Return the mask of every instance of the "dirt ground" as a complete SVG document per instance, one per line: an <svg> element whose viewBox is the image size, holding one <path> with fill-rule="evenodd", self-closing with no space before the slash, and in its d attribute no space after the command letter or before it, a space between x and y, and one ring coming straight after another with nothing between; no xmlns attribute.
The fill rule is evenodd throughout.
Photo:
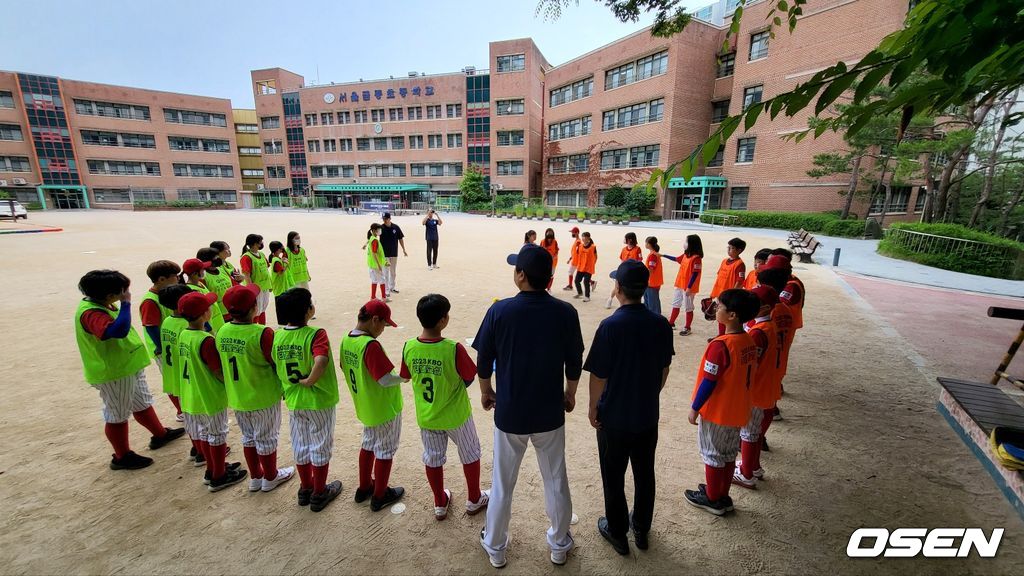
<svg viewBox="0 0 1024 576"><path fill-rule="evenodd" d="M284 241L287 230L299 230L309 251L318 325L326 328L335 347L369 293L362 245L371 216L297 212L114 213L93 212L34 214L34 222L63 227L65 232L0 236L7 258L6 297L0 305L0 351L4 364L0 421L4 439L0 457L0 573L225 573L478 574L492 571L477 539L484 517L464 515L465 486L453 446L446 475L455 501L448 521L435 522L408 388L404 432L391 481L407 488L405 513L375 512L352 502L360 429L346 394L339 405L332 476L345 482L342 497L319 515L295 506L296 481L269 494L245 492L242 486L212 495L200 483L202 473L188 462L185 441L156 452L154 466L137 473L108 470L110 449L103 435L98 395L83 382L72 326L77 280L88 269L117 267L132 278L136 303L148 284L143 270L154 259L183 260L213 239L227 240L239 255L246 232ZM785 418L769 432L773 451L763 457L768 476L756 492L733 488L737 514L717 519L684 503L682 491L704 480L694 430L685 419L697 363L713 325L698 319L693 337L676 337L676 360L662 399L658 495L650 550L621 557L602 541L595 527L603 506L595 436L586 418L586 383L577 397L580 408L567 417L567 463L578 523L573 529L577 545L566 567L555 568L546 557L543 492L535 459L525 458L515 497L507 573L635 574L1018 573L1024 558L1024 526L983 469L936 412L937 389L931 365L914 366L909 343L827 269L814 265L797 265L809 292L805 329L798 335L781 407ZM462 341L473 336L491 300L516 293L504 255L518 249L525 229L553 227L566 251L571 224L514 221L445 214L437 271L426 270L422 229L416 217L395 218L406 232L409 257L399 260L399 289L392 305L399 328L387 330L381 339L388 354L397 359L403 342L419 333L414 311L416 300L428 291L446 294L454 303L448 336ZM998 558L851 560L844 553L851 532L858 527L1005 527ZM587 225L599 248L597 297L588 304L576 301L588 344L602 317L612 269L626 231L659 236L665 254L679 253L686 231ZM489 486L493 420L478 404L479 390L473 385L474 418L483 444L483 484ZM704 293L734 231L702 233L707 254ZM941 329L957 330L943 310L919 309ZM146 430L131 424L133 447L148 456ZM282 428L280 462L287 465L291 456L287 422ZM159 414L172 424L173 409L166 397L156 394ZM748 261L755 250L778 242L748 236ZM152 391L160 390L157 369L147 369ZM229 440L241 458L238 432L233 422ZM556 287L565 280L564 256L556 275Z"/></svg>

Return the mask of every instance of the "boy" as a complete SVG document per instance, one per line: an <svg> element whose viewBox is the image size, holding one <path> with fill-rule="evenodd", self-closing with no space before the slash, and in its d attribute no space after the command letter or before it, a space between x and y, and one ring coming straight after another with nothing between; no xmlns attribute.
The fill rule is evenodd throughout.
<svg viewBox="0 0 1024 576"><path fill-rule="evenodd" d="M180 377L177 370L179 359L178 340L181 332L188 327L188 322L176 310L181 297L194 291L188 286L183 284L175 284L161 289L159 295L159 302L160 306L172 312L160 324L159 341L162 346L162 363L166 365L167 369L161 371L163 390L168 396L175 407L179 409L178 416L184 422L184 417L180 410ZM190 459L196 462L197 466L206 463L195 438L192 438L193 447L190 453Z"/></svg>
<svg viewBox="0 0 1024 576"><path fill-rule="evenodd" d="M304 288L292 288L276 299L278 321L286 327L275 332L272 353L278 378L283 387L285 402L290 411L290 434L300 482L297 498L299 506L309 506L311 511L320 512L338 496L342 489L342 482L338 480L326 482L333 448L336 408L339 398L338 382L326 330L309 326L308 322L315 314L311 293Z"/></svg>
<svg viewBox="0 0 1024 576"><path fill-rule="evenodd" d="M728 494L740 445L740 429L749 421L751 406L749 383L756 368L756 346L753 340L743 329L743 325L756 316L761 304L756 296L742 289L729 289L719 294L716 319L726 326L725 334L714 338L704 353L693 392L688 420L692 425L698 425L698 442L705 467L706 484L698 484L698 490L686 490L683 494L690 504L720 517L733 509L732 501Z"/></svg>
<svg viewBox="0 0 1024 576"><path fill-rule="evenodd" d="M130 280L120 272L109 270L96 270L87 273L81 278L78 286L84 297L78 306L75 318L75 334L82 362L85 380L98 391L103 403L103 417L105 421L105 434L114 451L110 464L112 470L135 470L152 465L153 459L136 454L130 449L128 423L129 414L152 433L149 449L156 450L185 434L182 428L171 429L164 427L152 406L152 398L146 382L144 369L150 362L149 352L131 325L131 307Z"/></svg>
<svg viewBox="0 0 1024 576"><path fill-rule="evenodd" d="M391 309L382 300L370 300L358 312L356 327L344 337L341 346L341 367L346 378L357 416L364 426L358 462L359 482L354 498L358 504L370 499L371 509L376 512L404 497L404 487L388 487L393 457L397 450L401 428L402 397L399 385L403 378L391 373L394 367L377 339L387 326L398 327L391 317Z"/></svg>
<svg viewBox="0 0 1024 576"><path fill-rule="evenodd" d="M570 258L566 261L569 265L569 276L567 285L562 289L566 291L571 291L573 288L574 279L578 266L578 259L579 249L582 243L582 242L579 236L580 230L577 226L571 229L571 233L573 240L574 240L570 250Z"/></svg>
<svg viewBox="0 0 1024 576"><path fill-rule="evenodd" d="M755 489L757 480L763 478L764 472L760 465L761 435L767 430L775 404L781 396L782 335L778 333L771 319L772 310L778 302L778 292L770 286L762 285L749 291L759 298L760 308L755 319L746 325L745 329L754 341L757 348L758 366L750 383L751 411L750 418L740 432L742 460L734 472L732 483L746 488Z"/></svg>
<svg viewBox="0 0 1024 576"><path fill-rule="evenodd" d="M180 268L175 262L167 260L158 260L148 265L146 273L152 283L150 288L143 296L139 311L144 333L144 337L148 350L156 362L158 369L162 372L162 352L165 348L161 345L160 334L162 320L171 315L172 309L168 309L160 304L157 294L164 288L179 283ZM177 421L182 422L180 408L175 402L175 407L178 413Z"/></svg>
<svg viewBox="0 0 1024 576"><path fill-rule="evenodd" d="M794 330L800 330L803 326L803 310L805 302L805 290L804 285L801 280L792 274L792 251L782 248L772 250L772 256L780 256L784 258L789 265L790 275L785 287L779 294L780 302L789 307L794 319Z"/></svg>
<svg viewBox="0 0 1024 576"><path fill-rule="evenodd" d="M228 405L233 410L242 435L243 450L250 476L249 492L269 492L292 478L294 471L293 467L277 468L277 447L281 423L281 407L282 387L272 360L274 332L271 328L254 323L259 287L238 285L230 288L224 293L224 303L233 320L222 327L215 339L222 365L228 367L224 374Z"/></svg>
<svg viewBox="0 0 1024 576"><path fill-rule="evenodd" d="M746 275L745 263L739 258L747 243L739 238L732 238L727 245L727 258L723 260L717 273L716 280L710 294L712 299L721 294L724 290L743 287ZM725 328L723 324L719 322L718 327L719 336L724 334ZM714 339L709 338L708 342Z"/></svg>
<svg viewBox="0 0 1024 576"><path fill-rule="evenodd" d="M782 353L781 360L781 377L783 380L788 370L788 360L797 327L795 315L797 307L789 305L781 298L792 283L791 264L783 255L771 255L757 273L759 284L771 286L780 294L779 303L772 309L771 320L781 338ZM782 420L777 404L771 413L766 415L769 425L772 420ZM762 451L770 451L764 432L761 436Z"/></svg>
<svg viewBox="0 0 1024 576"><path fill-rule="evenodd" d="M751 290L759 285L757 277L757 273L771 255L771 249L765 248L758 250L754 257L754 264L753 269L748 273L743 286L744 289Z"/></svg>
<svg viewBox="0 0 1024 576"><path fill-rule="evenodd" d="M596 288L596 281L591 280L596 269L596 262L598 257L596 245L593 242L589 232L582 233L582 242L578 250L577 265L578 270L576 274L575 283L577 293L574 298L583 298L583 302L589 302L591 291Z"/></svg>
<svg viewBox="0 0 1024 576"><path fill-rule="evenodd" d="M463 467L467 486L467 515L475 515L485 509L489 500L489 492L480 490L480 443L472 416L472 410L466 388L474 382L476 377L476 366L461 343L443 338L442 333L449 323L450 301L442 295L430 294L419 300L415 311L423 329L420 337L408 340L404 345L400 375L404 380L412 380L417 418L424 448L423 457L427 478L434 495L435 519L441 521L447 517L452 492L444 487L444 467L449 438L456 444Z"/></svg>
<svg viewBox="0 0 1024 576"><path fill-rule="evenodd" d="M247 473L234 463L226 464L228 427L227 400L223 380L221 362L217 352L214 337L204 329L211 317L211 309L217 298L215 294L192 292L179 298L177 311L188 323L188 327L178 335L178 363L177 370L181 385L181 402L186 424L190 437L197 440L206 460L207 470L204 481L209 480L208 486L209 492L217 492L244 480Z"/></svg>
<svg viewBox="0 0 1024 576"><path fill-rule="evenodd" d="M209 293L213 293L206 284L206 270L212 267L212 262L205 262L196 258L192 258L184 261L182 266L182 270L187 280L187 284L195 291L204 294ZM219 301L215 301L211 308L211 316L209 320L209 330L214 336L219 331L220 327L224 325L226 312Z"/></svg>

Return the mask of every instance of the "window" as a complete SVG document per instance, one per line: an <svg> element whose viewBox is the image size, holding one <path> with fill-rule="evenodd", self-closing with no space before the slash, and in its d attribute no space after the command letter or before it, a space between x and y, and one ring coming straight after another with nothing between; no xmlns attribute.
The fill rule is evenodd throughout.
<svg viewBox="0 0 1024 576"><path fill-rule="evenodd" d="M373 140L373 149L376 151L383 151L388 149L388 137L374 137Z"/></svg>
<svg viewBox="0 0 1024 576"><path fill-rule="evenodd" d="M318 125L318 119L316 114L305 114L304 119L305 117L305 126L314 126Z"/></svg>
<svg viewBox="0 0 1024 576"><path fill-rule="evenodd" d="M432 149L441 148L443 146L441 134L433 134L428 136L428 147Z"/></svg>
<svg viewBox="0 0 1024 576"><path fill-rule="evenodd" d="M721 101L712 102L712 112L711 123L719 123L726 119L729 114L730 100L723 100Z"/></svg>
<svg viewBox="0 0 1024 576"><path fill-rule="evenodd" d="M269 116L267 117L261 117L260 122L260 127L263 129L276 129L280 128L280 116Z"/></svg>
<svg viewBox="0 0 1024 576"><path fill-rule="evenodd" d="M549 174L563 174L568 172L568 157L566 156L549 158L549 163L548 170Z"/></svg>
<svg viewBox="0 0 1024 576"><path fill-rule="evenodd" d="M585 207L588 205L587 190L551 190L546 192L545 203L547 206L558 207Z"/></svg>
<svg viewBox="0 0 1024 576"><path fill-rule="evenodd" d="M755 136L750 138L740 138L737 142L737 146L736 163L749 163L753 162L756 144L756 140Z"/></svg>
<svg viewBox="0 0 1024 576"><path fill-rule="evenodd" d="M628 159L628 149L616 149L612 150L602 151L601 156L601 164L600 169L603 170L622 169L627 167Z"/></svg>
<svg viewBox="0 0 1024 576"><path fill-rule="evenodd" d="M594 77L592 76L585 79L551 90L549 94L549 105L552 107L591 96L593 92Z"/></svg>
<svg viewBox="0 0 1024 576"><path fill-rule="evenodd" d="M897 187L892 187L888 213L905 213L907 212L911 191L911 187L899 186Z"/></svg>
<svg viewBox="0 0 1024 576"><path fill-rule="evenodd" d="M165 122L192 125L199 125L223 127L227 127L226 116L223 114L195 111L171 109L165 108L164 113Z"/></svg>
<svg viewBox="0 0 1024 576"><path fill-rule="evenodd" d="M250 156L259 156L261 153L261 149L258 147L239 147L238 149L239 155Z"/></svg>
<svg viewBox="0 0 1024 576"><path fill-rule="evenodd" d="M323 142L323 152L337 152L337 144L335 139L324 139Z"/></svg>
<svg viewBox="0 0 1024 576"><path fill-rule="evenodd" d="M459 163L450 163L446 165L447 173L448 176L463 176L463 166L461 162Z"/></svg>
<svg viewBox="0 0 1024 576"><path fill-rule="evenodd" d="M664 99L662 98L651 101L649 105L648 118L648 122L655 122L663 120L664 108Z"/></svg>
<svg viewBox="0 0 1024 576"><path fill-rule="evenodd" d="M712 168L713 167L720 167L723 165L724 157L724 145L720 145L715 155L708 163L706 167Z"/></svg>
<svg viewBox="0 0 1024 576"><path fill-rule="evenodd" d="M422 107L417 106L413 107L407 107L408 117L409 120L422 120L423 116L422 111L423 113Z"/></svg>
<svg viewBox="0 0 1024 576"><path fill-rule="evenodd" d="M628 127L646 123L659 121L663 119L664 107L664 99L660 98L649 102L635 104L604 112L602 116L602 130L609 130Z"/></svg>
<svg viewBox="0 0 1024 576"><path fill-rule="evenodd" d="M763 86L761 85L749 87L744 89L743 98L743 110L745 110L751 106L762 102Z"/></svg>
<svg viewBox="0 0 1024 576"><path fill-rule="evenodd" d="M524 162L520 160L515 161L497 161L497 176L519 175L523 175Z"/></svg>
<svg viewBox="0 0 1024 576"><path fill-rule="evenodd" d="M267 177L272 178L276 178L281 179L286 178L286 171L284 166L267 166L266 171Z"/></svg>
<svg viewBox="0 0 1024 576"><path fill-rule="evenodd" d="M568 172L573 173L586 172L589 168L589 154L577 154L568 156Z"/></svg>
<svg viewBox="0 0 1024 576"><path fill-rule="evenodd" d="M83 115L88 115L126 119L150 121L150 109L146 106L114 103L74 99L76 113Z"/></svg>
<svg viewBox="0 0 1024 576"><path fill-rule="evenodd" d="M210 201L215 202L235 203L237 200L236 192L232 190L200 190L200 193L204 193L208 195Z"/></svg>
<svg viewBox="0 0 1024 576"><path fill-rule="evenodd" d="M283 145L282 141L276 140L271 141L264 141L264 153L269 155L270 154L283 154Z"/></svg>
<svg viewBox="0 0 1024 576"><path fill-rule="evenodd" d="M630 167L632 168L657 166L659 161L660 145L650 145L646 146L634 147L630 149Z"/></svg>
<svg viewBox="0 0 1024 576"><path fill-rule="evenodd" d="M428 105L426 107L427 119L442 119L442 105Z"/></svg>
<svg viewBox="0 0 1024 576"><path fill-rule="evenodd" d="M497 131L497 146L521 146L524 142L524 130L515 130L513 131Z"/></svg>
<svg viewBox="0 0 1024 576"><path fill-rule="evenodd" d="M768 54L769 31L764 31L758 33L752 34L750 38L749 61L753 61L758 59L765 58Z"/></svg>
<svg viewBox="0 0 1024 576"><path fill-rule="evenodd" d="M426 177L426 164L415 163L410 165L411 176L416 177Z"/></svg>
<svg viewBox="0 0 1024 576"><path fill-rule="evenodd" d="M334 124L334 117L333 112L324 112L320 114L321 125L325 126Z"/></svg>
<svg viewBox="0 0 1024 576"><path fill-rule="evenodd" d="M93 188L93 195L97 203L128 204L131 200L131 196L128 189L115 189Z"/></svg>
<svg viewBox="0 0 1024 576"><path fill-rule="evenodd" d="M119 133L84 130L81 133L83 144L89 145L130 147L135 148L147 148L152 149L156 147L154 136L145 134ZM172 151L181 148L176 148L173 141L175 137L169 137ZM195 141L197 151L198 149L198 140Z"/></svg>
<svg viewBox="0 0 1024 576"><path fill-rule="evenodd" d="M317 153L321 151L321 146L319 140L308 140L307 143L307 151L312 153L313 152L317 152Z"/></svg>
<svg viewBox="0 0 1024 576"><path fill-rule="evenodd" d="M165 194L163 189L157 188L136 188L132 187L132 195L135 201L165 201Z"/></svg>
<svg viewBox="0 0 1024 576"><path fill-rule="evenodd" d="M591 132L591 116L584 116L584 117L549 125L549 140L552 141L590 134Z"/></svg>
<svg viewBox="0 0 1024 576"><path fill-rule="evenodd" d="M446 114L447 118L458 118L462 116L462 104L447 104L446 107Z"/></svg>
<svg viewBox="0 0 1024 576"><path fill-rule="evenodd" d="M173 166L174 175L178 177L215 177L230 178L234 177L233 167L229 165L186 164L176 163Z"/></svg>
<svg viewBox="0 0 1024 576"><path fill-rule="evenodd" d="M339 143L340 151L345 152L351 152L353 149L353 143L351 138L343 138L339 139Z"/></svg>
<svg viewBox="0 0 1024 576"><path fill-rule="evenodd" d="M243 178L262 178L264 175L264 170L260 169L242 169L241 172Z"/></svg>
<svg viewBox="0 0 1024 576"><path fill-rule="evenodd" d="M722 78L733 75L735 64L735 52L720 55L718 60L716 78Z"/></svg>
<svg viewBox="0 0 1024 576"><path fill-rule="evenodd" d="M355 114L355 123L368 123L368 112L365 110L356 110L354 114Z"/></svg>
<svg viewBox="0 0 1024 576"><path fill-rule="evenodd" d="M359 177L369 178L406 177L406 168L405 164L382 164L380 165L358 165L358 171Z"/></svg>
<svg viewBox="0 0 1024 576"><path fill-rule="evenodd" d="M205 139L201 139L201 150L205 152L230 153L230 142L226 140L210 139ZM125 146L130 146L126 142Z"/></svg>
<svg viewBox="0 0 1024 576"><path fill-rule="evenodd" d="M730 194L729 209L734 210L747 210L749 192L749 187L732 187Z"/></svg>
<svg viewBox="0 0 1024 576"><path fill-rule="evenodd" d="M613 89L634 82L634 63L630 63L625 65L606 71L605 76L605 90Z"/></svg>
<svg viewBox="0 0 1024 576"><path fill-rule="evenodd" d="M375 123L385 121L385 109L371 109L371 121Z"/></svg>
<svg viewBox="0 0 1024 576"><path fill-rule="evenodd" d="M463 143L461 133L457 133L453 134L447 134L447 144L448 148L461 148Z"/></svg>
<svg viewBox="0 0 1024 576"><path fill-rule="evenodd" d="M114 175L123 176L127 175L146 176L161 176L159 163L153 162L123 161L103 160L87 160L88 167L90 174Z"/></svg>
<svg viewBox="0 0 1024 576"><path fill-rule="evenodd" d="M356 147L357 151L370 151L370 138L356 138Z"/></svg>
<svg viewBox="0 0 1024 576"><path fill-rule="evenodd" d="M395 122L404 120L404 109L400 107L396 108L390 108L388 111L389 117L389 121Z"/></svg>
<svg viewBox="0 0 1024 576"><path fill-rule="evenodd" d="M0 108L14 108L14 102L12 92L6 91L0 91Z"/></svg>
<svg viewBox="0 0 1024 576"><path fill-rule="evenodd" d="M668 57L667 50L605 71L605 89L609 90L651 77L663 74L667 71Z"/></svg>
<svg viewBox="0 0 1024 576"><path fill-rule="evenodd" d="M513 72L525 70L525 54L519 54L515 55L497 56L497 72Z"/></svg>
<svg viewBox="0 0 1024 576"><path fill-rule="evenodd" d="M341 111L337 112L337 123L341 125L342 124L351 124L351 112L347 111Z"/></svg>
<svg viewBox="0 0 1024 576"><path fill-rule="evenodd" d="M403 150L405 147L405 136L396 136L390 138L390 148L393 150Z"/></svg>
<svg viewBox="0 0 1024 576"><path fill-rule="evenodd" d="M83 130L81 133L82 140L85 145L107 146L116 147L120 145L116 133L87 130ZM197 147L198 150L198 141L196 141ZM172 145L172 149L174 149L173 144Z"/></svg>
<svg viewBox="0 0 1024 576"><path fill-rule="evenodd" d="M432 163L428 165L429 176L434 177L440 177L445 175L445 170L446 164Z"/></svg>
<svg viewBox="0 0 1024 576"><path fill-rule="evenodd" d="M30 172L30 166L28 157L13 156L0 156L0 172Z"/></svg>
<svg viewBox="0 0 1024 576"><path fill-rule="evenodd" d="M245 123L240 124L236 123L235 128L237 133L258 133L259 129L258 125Z"/></svg>
<svg viewBox="0 0 1024 576"><path fill-rule="evenodd" d="M924 187L919 187L915 201L914 213L921 213L924 209L927 197L927 189Z"/></svg>
<svg viewBox="0 0 1024 576"><path fill-rule="evenodd" d="M410 135L409 138L409 149L424 149L424 144L423 135Z"/></svg>
<svg viewBox="0 0 1024 576"><path fill-rule="evenodd" d="M496 103L497 111L497 115L521 115L525 113L524 99L515 99L511 100L498 100Z"/></svg>

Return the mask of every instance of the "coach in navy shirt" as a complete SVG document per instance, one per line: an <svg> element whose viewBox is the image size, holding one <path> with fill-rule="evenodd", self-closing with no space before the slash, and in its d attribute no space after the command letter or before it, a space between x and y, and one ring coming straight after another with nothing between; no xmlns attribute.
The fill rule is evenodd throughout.
<svg viewBox="0 0 1024 576"><path fill-rule="evenodd" d="M388 293L398 293L396 277L397 273L398 253L399 244L401 246L404 256L408 257L404 243L404 234L400 227L392 222L390 213L385 212L383 215L383 224L380 231L379 241L384 253L390 264L385 272Z"/></svg>
<svg viewBox="0 0 1024 576"><path fill-rule="evenodd" d="M655 479L654 464L658 433L660 393L666 382L674 353L672 330L665 318L648 310L641 302L649 281L649 271L643 263L626 259L611 276L616 280L613 295L619 300L620 308L599 325L584 367L590 374L589 420L596 430L605 503L605 516L598 519L598 530L619 554L629 554L627 533L631 523L638 549L647 549L648 535L652 522L655 497ZM624 492L624 476L631 464L635 488L633 514L630 515Z"/></svg>
<svg viewBox="0 0 1024 576"><path fill-rule="evenodd" d="M428 269L432 270L439 267L436 265L439 242L438 226L444 224L434 209L430 209L424 219L422 223L425 228L425 237L427 249L427 257Z"/></svg>
<svg viewBox="0 0 1024 576"><path fill-rule="evenodd" d="M547 532L552 562L561 566L574 544L569 531L572 507L565 462L565 412L571 412L575 405L575 395L582 368L583 341L578 315L574 307L551 296L545 291L552 274L552 257L545 249L532 244L523 247L517 255L510 255L507 262L515 266L514 281L520 291L517 296L497 302L487 311L472 346L478 351L478 370L483 408L495 410L494 447L492 484L485 528L481 533L481 543L494 567L504 567L513 490L528 443L533 442L544 484L546 507L551 524ZM490 383L495 370L497 374L496 392Z"/></svg>

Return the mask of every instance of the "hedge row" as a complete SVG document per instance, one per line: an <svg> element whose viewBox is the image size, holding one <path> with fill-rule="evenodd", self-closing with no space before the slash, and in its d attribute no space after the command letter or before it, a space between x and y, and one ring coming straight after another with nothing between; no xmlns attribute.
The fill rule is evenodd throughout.
<svg viewBox="0 0 1024 576"><path fill-rule="evenodd" d="M727 221L730 226L782 229L792 231L796 231L802 228L813 233L818 233L830 236L851 237L863 237L865 226L864 220L840 220L837 214L831 213L770 212L766 211L726 210L716 210L703 213L700 220L705 223L711 223L714 215L727 215L736 217ZM721 218L716 218L715 222L721 222Z"/></svg>
<svg viewBox="0 0 1024 576"><path fill-rule="evenodd" d="M948 270L991 277L1019 280L1024 279L1024 244L954 224L894 223L879 244L877 251L883 255ZM965 252L951 252L944 243L925 244L909 248L892 241L891 230L905 229L909 231L981 242L1008 250L987 251L982 249Z"/></svg>

